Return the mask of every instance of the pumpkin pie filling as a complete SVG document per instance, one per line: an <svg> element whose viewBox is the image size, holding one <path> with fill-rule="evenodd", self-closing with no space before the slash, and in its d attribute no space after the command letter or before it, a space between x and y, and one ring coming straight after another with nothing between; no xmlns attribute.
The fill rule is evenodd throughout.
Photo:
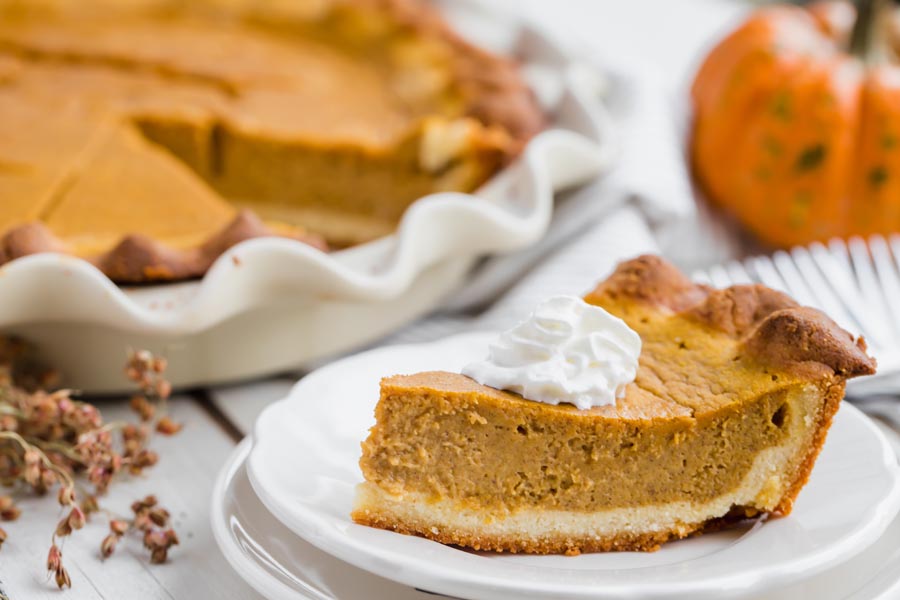
<svg viewBox="0 0 900 600"><path fill-rule="evenodd" d="M423 195L444 190L472 191L517 154L544 121L512 63L476 49L457 37L431 9L421 2L399 3L363 0L299 3L286 14L273 1L246 5L209 0L178 7L164 0L133 4L94 2L76 5L60 0L34 6L3 0L0 5L0 104L14 108L0 112L0 185L14 200L0 206L0 235L4 235L0 260L42 250L39 240L104 265L137 235L145 258L210 245L247 208L263 221L254 225L254 235L278 234L296 237L319 247L357 244L391 232L409 204ZM78 140L59 148L52 168L25 160L25 169L13 170L17 137L28 136L40 155L56 143L56 129L77 131ZM202 274L175 262L146 265L161 279ZM120 151L90 142L110 128ZM138 265L124 280L146 281L148 273ZM45 117L54 120L55 127L42 127ZM14 228L28 223L26 232Z"/></svg>
<svg viewBox="0 0 900 600"><path fill-rule="evenodd" d="M628 391L628 403L616 414L599 409L583 412L567 405L549 407L480 385L467 378L452 373L432 372L389 378L383 383L379 424L390 432L388 440L376 437L366 443L380 447L365 464L371 480L390 493L401 495L408 491L425 494L432 502L451 497L463 506L513 512L534 507L580 512L674 502L687 496L698 502L710 501L739 487L759 453L782 444L792 431L792 419L817 419L815 405L792 406L787 400L788 390L784 389L693 419L691 409L640 393L636 387ZM454 396L448 412L432 412L426 409L440 395ZM515 445L516 455L490 450ZM393 439L416 440L415 444L390 444ZM808 395L814 403L819 393L812 389ZM644 426L649 415L655 426ZM409 420L410 411L421 415Z"/></svg>
<svg viewBox="0 0 900 600"><path fill-rule="evenodd" d="M661 543L759 514L789 515L796 495L807 479L844 392L846 378L874 372L874 361L865 354L864 346L816 310L800 307L785 295L761 286L737 286L720 291L697 286L654 256L625 263L585 299L622 319L641 336L642 346L636 377L616 404L580 410L570 405L548 405L482 385L463 375L435 371L383 379L375 424L364 444L360 464L365 480L359 487L353 517L357 522L479 549L537 553L657 549Z"/></svg>

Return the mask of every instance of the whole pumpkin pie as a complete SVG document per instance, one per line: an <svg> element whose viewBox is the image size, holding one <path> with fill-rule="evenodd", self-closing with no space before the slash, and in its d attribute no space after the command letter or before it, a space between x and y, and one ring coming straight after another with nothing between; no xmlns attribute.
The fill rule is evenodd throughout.
<svg viewBox="0 0 900 600"><path fill-rule="evenodd" d="M624 263L585 299L623 320L642 340L636 377L614 404L581 410L569 404L549 405L483 385L463 375L441 371L392 376L382 381L375 423L362 447L360 465L366 482L359 485L352 517L355 522L482 550L541 553L570 553L617 550L654 550L667 541L763 514L787 515L809 475L842 398L846 379L875 372L875 361L865 353L865 346L817 310L801 307L784 294L756 284L716 290L694 284L660 258L646 256Z"/></svg>
<svg viewBox="0 0 900 600"><path fill-rule="evenodd" d="M262 235L292 236L324 249L360 243L391 232L411 201L435 191L471 191L518 154L544 120L514 63L463 42L424 0L301 0L297 2L209 0L185 3L168 0L46 0L38 3L0 0L0 239L0 262L46 249L67 252L90 260L121 282L175 279L201 275L219 254L237 241Z"/></svg>

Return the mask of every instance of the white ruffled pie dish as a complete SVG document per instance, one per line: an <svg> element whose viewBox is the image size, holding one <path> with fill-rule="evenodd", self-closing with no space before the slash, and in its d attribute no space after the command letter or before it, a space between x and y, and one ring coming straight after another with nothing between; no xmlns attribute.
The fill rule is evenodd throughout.
<svg viewBox="0 0 900 600"><path fill-rule="evenodd" d="M380 378L394 374L436 370L458 371L474 357L481 356L496 333L470 333L426 344L397 345L375 349L332 363L304 377L283 400L267 407L253 428L253 446L245 462L247 478L258 500L286 529L325 554L371 574L413 588L470 600L502 600L513 598L540 600L645 600L649 599L712 600L751 598L792 586L838 567L877 542L897 516L900 505L900 465L887 439L871 420L849 403L842 404L806 486L800 493L790 516L668 543L656 552L589 553L578 556L506 554L472 552L421 538L355 524L350 517L357 485L364 480L359 467L360 445L374 421ZM332 564L304 545L309 571ZM246 563L226 549L226 556L244 575ZM218 542L225 547L226 537L216 531ZM277 534L278 540L290 538L282 531ZM789 597L821 597L801 594ZM346 577L359 575L352 569Z"/></svg>
<svg viewBox="0 0 900 600"><path fill-rule="evenodd" d="M395 234L358 247L327 254L288 239L265 238L246 241L223 253L201 281L130 288L119 288L86 261L54 254L40 254L19 259L0 268L0 329L23 336L38 346L43 356L62 371L67 385L90 392L113 392L127 388L120 369L126 347L148 348L170 357L172 383L180 387L226 382L299 367L306 362L368 343L426 312L462 282L475 259L486 254L512 252L538 241L547 229L552 212L554 192L592 180L610 166L613 154L612 137L595 73L576 62L538 30L511 24L466 2L440 3L458 30L480 44L518 57L545 110L552 117L551 128L532 139L520 159L474 194L442 193L423 198L411 205Z"/></svg>

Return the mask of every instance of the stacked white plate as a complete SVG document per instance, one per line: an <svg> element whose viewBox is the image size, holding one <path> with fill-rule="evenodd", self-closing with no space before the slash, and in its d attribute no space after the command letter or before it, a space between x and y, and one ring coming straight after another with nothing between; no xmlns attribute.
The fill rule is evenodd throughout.
<svg viewBox="0 0 900 600"><path fill-rule="evenodd" d="M382 348L336 362L304 378L285 399L267 408L256 424L252 439L237 448L219 476L212 502L212 531L229 562L249 584L269 598L405 600L443 595L471 600L622 598L749 598L770 600L796 598L869 600L900 597L900 467L890 443L878 427L852 405L842 405L807 486L802 490L791 516L667 544L657 553L598 553L574 557L510 555L471 552L423 539L356 525L349 518L355 485L363 479L357 464L361 444L371 424L381 376L437 369L457 371L472 357L480 355L492 334L466 334L430 344Z"/></svg>

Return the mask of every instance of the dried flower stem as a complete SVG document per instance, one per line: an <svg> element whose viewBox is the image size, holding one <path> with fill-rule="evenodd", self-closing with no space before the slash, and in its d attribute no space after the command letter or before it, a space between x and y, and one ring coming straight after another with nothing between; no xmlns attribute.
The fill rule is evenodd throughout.
<svg viewBox="0 0 900 600"><path fill-rule="evenodd" d="M58 587L71 587L72 581L64 565L59 540L82 528L92 513L103 512L109 520L110 531L100 546L101 557L109 557L124 536L130 532L141 535L153 563L164 562L171 547L178 544L178 536L168 527L169 513L157 504L155 497L149 496L131 506L135 517L129 520L118 518L98 505L97 499L122 472L137 474L158 461L158 455L146 447L154 431L168 435L176 433L182 427L165 415L166 401L172 390L165 376L166 361L143 351L129 353L125 374L142 390L134 404L144 422L161 415L155 423L103 422L99 410L89 403L75 400L71 390L45 391L39 388L55 379L49 371L25 372L9 363L26 347L0 336L0 483L8 485L24 482L36 493L43 494L57 487L57 503L66 510L53 529L46 567ZM10 496L0 496L0 520L15 520L21 512ZM0 547L6 539L6 532L0 528ZM94 488L90 492L83 483L88 482Z"/></svg>
<svg viewBox="0 0 900 600"><path fill-rule="evenodd" d="M54 472L65 482L67 486L74 486L74 481L68 472L54 464L39 447L30 443L20 435L14 432L6 431L0 431L0 439L5 439L10 440L18 444L24 452L31 450L36 452L44 466L48 469Z"/></svg>

